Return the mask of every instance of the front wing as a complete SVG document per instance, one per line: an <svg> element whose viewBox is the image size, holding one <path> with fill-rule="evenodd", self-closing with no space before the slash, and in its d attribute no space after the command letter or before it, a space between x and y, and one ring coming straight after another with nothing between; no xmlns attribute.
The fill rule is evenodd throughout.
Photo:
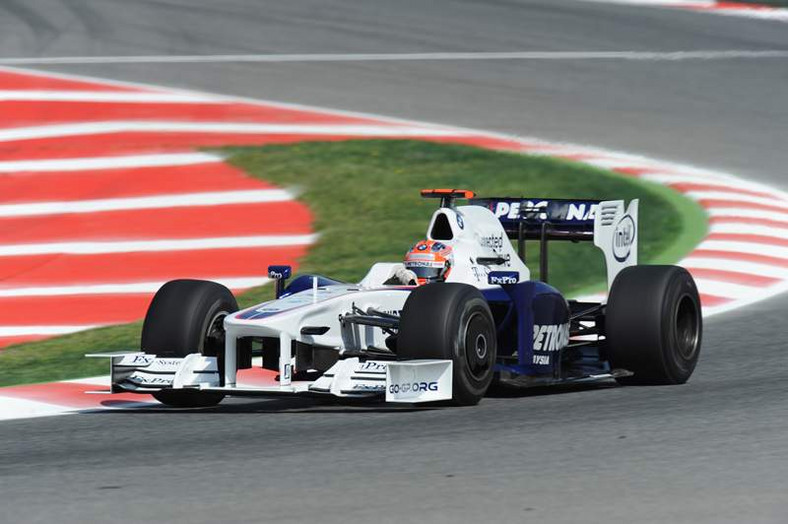
<svg viewBox="0 0 788 524"><path fill-rule="evenodd" d="M163 358L141 352L103 353L86 355L90 357L110 358L111 389L102 393L132 392L137 393L153 393L165 390L187 389L217 392L238 396L258 396L303 395L365 398L382 397L388 402L415 403L450 400L452 396L452 380L453 364L451 360L423 360L397 361L361 360L355 356L339 360L321 376L313 381L293 381L286 385L260 386L234 385L223 387L217 358L193 354L180 358Z"/></svg>

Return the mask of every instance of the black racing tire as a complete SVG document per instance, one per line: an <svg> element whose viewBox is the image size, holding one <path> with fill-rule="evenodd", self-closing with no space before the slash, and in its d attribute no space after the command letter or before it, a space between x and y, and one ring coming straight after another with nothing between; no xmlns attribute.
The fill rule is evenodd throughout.
<svg viewBox="0 0 788 524"><path fill-rule="evenodd" d="M605 327L608 356L612 367L632 371L633 376L617 378L618 383L629 385L660 385L683 384L689 379L695 368L699 357L702 339L702 317L700 299L695 282L687 270L677 266L632 266L621 271L615 279L610 292L606 309Z"/></svg>
<svg viewBox="0 0 788 524"><path fill-rule="evenodd" d="M457 283L435 283L419 287L411 292L402 310L397 342L398 357L405 359L449 359L453 361L453 403L457 405L475 405L483 398L493 379L497 350L497 339L496 328L489 306L479 290L469 285Z"/></svg>
<svg viewBox="0 0 788 524"><path fill-rule="evenodd" d="M148 309L142 329L141 346L142 351L162 357L184 357L192 353L200 353L204 355L222 357L224 346L223 320L226 315L238 311L238 306L235 298L227 288L215 282L195 280L174 280L163 285L155 295ZM205 407L215 405L223 400L224 394L191 390L163 390L152 395L160 402L171 407Z"/></svg>

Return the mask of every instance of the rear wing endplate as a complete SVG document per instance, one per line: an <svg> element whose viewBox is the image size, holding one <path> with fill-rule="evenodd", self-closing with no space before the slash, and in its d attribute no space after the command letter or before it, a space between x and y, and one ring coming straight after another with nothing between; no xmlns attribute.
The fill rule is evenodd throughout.
<svg viewBox="0 0 788 524"><path fill-rule="evenodd" d="M594 221L594 243L603 253L606 261L608 289L611 287L618 273L626 267L637 265L638 261L638 215L639 199L633 199L626 208L623 200L600 202Z"/></svg>

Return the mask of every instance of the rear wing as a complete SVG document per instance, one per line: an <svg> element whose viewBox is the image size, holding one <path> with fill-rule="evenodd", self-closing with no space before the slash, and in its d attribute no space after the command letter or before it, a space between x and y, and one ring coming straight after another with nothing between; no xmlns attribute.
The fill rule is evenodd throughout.
<svg viewBox="0 0 788 524"><path fill-rule="evenodd" d="M626 208L623 200L610 201L590 200L503 198L474 198L469 200L470 204L488 208L499 220L510 239L518 239L518 255L525 261L525 240L540 240L540 279L546 282L548 273L548 259L547 242L556 240L591 241L604 253L607 269L608 289L612 284L616 276L623 268L637 264L638 240L638 199L632 200Z"/></svg>

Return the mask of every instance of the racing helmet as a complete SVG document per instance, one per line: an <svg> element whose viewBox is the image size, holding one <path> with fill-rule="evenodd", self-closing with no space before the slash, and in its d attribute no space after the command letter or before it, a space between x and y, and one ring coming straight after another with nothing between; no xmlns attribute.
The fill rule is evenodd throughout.
<svg viewBox="0 0 788 524"><path fill-rule="evenodd" d="M440 242L432 240L422 240L415 244L406 255L404 262L405 268L416 273L418 285L421 285L434 282L445 281L451 270L453 262L452 248Z"/></svg>

